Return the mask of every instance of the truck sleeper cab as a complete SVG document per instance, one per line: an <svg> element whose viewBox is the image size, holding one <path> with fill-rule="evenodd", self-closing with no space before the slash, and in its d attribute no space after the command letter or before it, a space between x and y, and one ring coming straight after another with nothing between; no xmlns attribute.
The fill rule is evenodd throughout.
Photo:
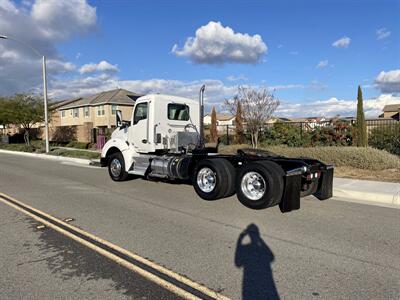
<svg viewBox="0 0 400 300"><path fill-rule="evenodd" d="M130 173L148 178L161 178L169 180L180 180L192 184L196 193L203 199L210 200L237 195L238 200L244 205L252 209L262 209L279 205L282 212L289 212L300 208L300 198L311 195L323 200L332 197L333 166L327 165L317 160L304 158L288 158L264 151L254 150L240 150L234 155L217 154L218 148L205 148L202 135L203 103L204 86L200 92L200 101L174 96L155 94L146 95L137 99L130 121L122 121L121 112L117 112L117 128L112 134L111 138L102 149L101 162L102 167L107 166L111 178L116 181L125 180Z"/></svg>

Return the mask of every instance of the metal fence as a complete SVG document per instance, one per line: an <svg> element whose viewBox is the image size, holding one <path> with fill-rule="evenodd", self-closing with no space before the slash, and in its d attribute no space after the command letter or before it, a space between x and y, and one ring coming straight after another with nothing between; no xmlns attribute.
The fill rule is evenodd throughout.
<svg viewBox="0 0 400 300"><path fill-rule="evenodd" d="M328 129L332 130L337 133L342 133L346 131L356 130L357 120L354 118L350 119L343 119L323 121L295 122L290 121L286 122L272 123L267 123L260 127L260 135L271 129L279 125L292 126L299 129L302 136L305 133L311 133L317 130ZM399 131L400 121L393 119L367 119L366 124L368 137L374 130L391 131ZM224 143L229 144L233 143L236 132L236 127L233 125L217 125L218 136L223 139ZM210 126L206 126L205 131L205 136L209 135ZM244 134L249 133L244 123Z"/></svg>

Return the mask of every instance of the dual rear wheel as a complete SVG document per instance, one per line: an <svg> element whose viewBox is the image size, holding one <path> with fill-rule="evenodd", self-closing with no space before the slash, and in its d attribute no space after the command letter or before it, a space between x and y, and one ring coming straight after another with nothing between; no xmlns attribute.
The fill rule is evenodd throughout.
<svg viewBox="0 0 400 300"><path fill-rule="evenodd" d="M269 161L264 161L250 162L236 171L233 165L225 159L220 158L201 160L195 171L193 178L193 185L196 192L201 198L208 200L213 200L231 196L236 192L239 201L244 205L253 209L261 209L277 205L280 201L282 197L284 185L283 176L284 178L284 172L280 166L273 162Z"/></svg>

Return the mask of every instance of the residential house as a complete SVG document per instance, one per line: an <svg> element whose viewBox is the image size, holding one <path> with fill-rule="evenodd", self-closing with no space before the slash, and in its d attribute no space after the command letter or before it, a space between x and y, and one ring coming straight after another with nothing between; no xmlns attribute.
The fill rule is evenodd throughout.
<svg viewBox="0 0 400 300"><path fill-rule="evenodd" d="M114 89L116 90L105 91L94 95L68 100L58 103L54 106L55 110L52 115L50 126L50 138L53 139L59 138L60 131L73 127L76 132L76 140L84 142L91 142L94 128L100 131L115 128L116 124L116 111L121 110L123 119L128 120L130 119L135 102L141 95L124 89Z"/></svg>
<svg viewBox="0 0 400 300"><path fill-rule="evenodd" d="M302 124L303 128L308 129L313 129L318 127L325 126L327 122L330 122L324 117L308 117L304 118L292 118L291 121L293 123L297 123Z"/></svg>
<svg viewBox="0 0 400 300"><path fill-rule="evenodd" d="M379 118L392 119L399 121L400 121L400 104L390 104L392 105L387 105L383 108L383 112L379 117Z"/></svg>
<svg viewBox="0 0 400 300"><path fill-rule="evenodd" d="M234 131L235 121L235 116L231 115L219 114L217 114L217 129L219 133L226 133L227 128L229 128L229 132ZM204 117L203 122L204 120L204 125L211 125L211 114L206 114Z"/></svg>

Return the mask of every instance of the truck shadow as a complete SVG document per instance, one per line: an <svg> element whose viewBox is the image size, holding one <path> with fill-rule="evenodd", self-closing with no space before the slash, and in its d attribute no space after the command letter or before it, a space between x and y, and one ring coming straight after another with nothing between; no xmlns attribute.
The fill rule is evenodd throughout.
<svg viewBox="0 0 400 300"><path fill-rule="evenodd" d="M274 255L271 250L260 236L259 229L255 224L250 224L239 236L237 243L234 262L236 266L243 269L242 295L242 299L246 300L271 299L280 299L273 277L271 265L274 260ZM251 241L246 244L244 240L247 235Z"/></svg>

